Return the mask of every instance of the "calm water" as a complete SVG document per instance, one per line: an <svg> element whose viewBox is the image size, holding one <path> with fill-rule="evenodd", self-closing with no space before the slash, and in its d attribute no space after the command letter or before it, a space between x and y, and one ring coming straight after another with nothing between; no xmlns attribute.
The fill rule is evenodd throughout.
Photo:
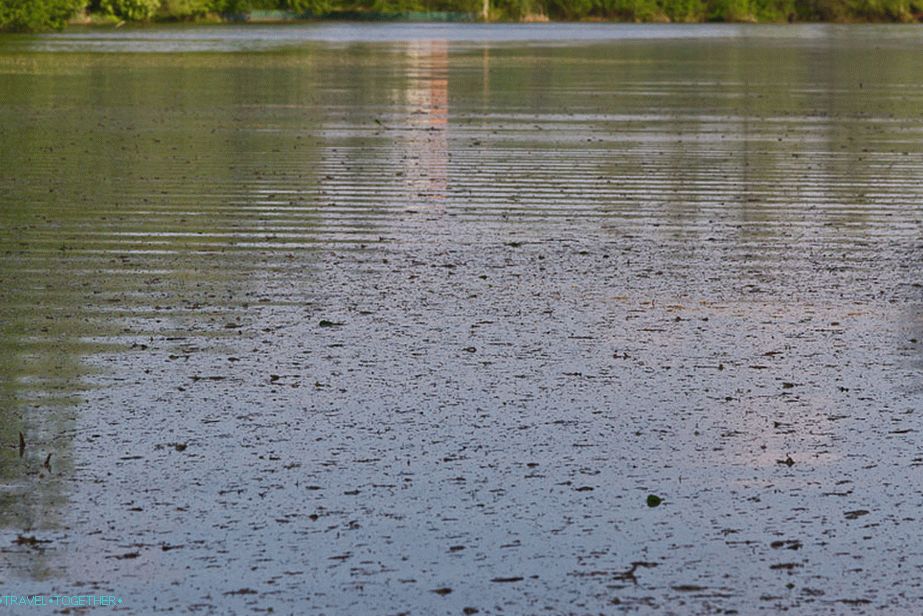
<svg viewBox="0 0 923 616"><path fill-rule="evenodd" d="M0 582L5 593L115 594L127 613L440 614L754 613L913 613L923 607L923 443L923 275L923 29L911 27L583 26L337 26L150 28L0 37ZM650 492L664 497L660 508L645 506Z"/></svg>

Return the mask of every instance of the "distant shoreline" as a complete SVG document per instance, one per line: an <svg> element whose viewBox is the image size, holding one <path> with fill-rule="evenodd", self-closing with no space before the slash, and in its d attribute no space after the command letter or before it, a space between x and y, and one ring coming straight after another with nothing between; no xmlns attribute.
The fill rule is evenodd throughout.
<svg viewBox="0 0 923 616"><path fill-rule="evenodd" d="M311 23L360 22L401 23L459 23L482 24L520 24L537 23L560 24L714 24L718 23L779 25L812 24L860 25L889 24L923 24L923 12L901 19L867 19L852 17L831 20L827 19L788 19L782 20L734 19L711 19L676 21L668 19L624 19L596 17L592 16L571 19L551 18L545 15L529 15L519 19L503 18L483 20L476 14L446 11L381 13L348 11L319 15L304 15L279 11L264 11L259 13L222 15L211 14L191 19L164 17L141 21L121 20L108 15L90 14L74 17L67 22L67 26L121 27L127 25L286 25Z"/></svg>
<svg viewBox="0 0 923 616"><path fill-rule="evenodd" d="M127 24L289 24L303 22L340 22L344 21L422 23L711 23L749 23L772 24L797 23L923 23L923 0L0 0L0 31L23 32L53 30L73 26L121 27Z"/></svg>

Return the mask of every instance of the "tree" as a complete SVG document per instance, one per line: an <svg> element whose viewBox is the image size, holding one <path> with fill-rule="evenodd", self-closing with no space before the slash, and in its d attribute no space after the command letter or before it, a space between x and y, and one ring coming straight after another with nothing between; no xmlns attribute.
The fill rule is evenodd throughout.
<svg viewBox="0 0 923 616"><path fill-rule="evenodd" d="M86 0L0 0L0 30L15 31L31 31L63 28L67 21L86 6Z"/></svg>

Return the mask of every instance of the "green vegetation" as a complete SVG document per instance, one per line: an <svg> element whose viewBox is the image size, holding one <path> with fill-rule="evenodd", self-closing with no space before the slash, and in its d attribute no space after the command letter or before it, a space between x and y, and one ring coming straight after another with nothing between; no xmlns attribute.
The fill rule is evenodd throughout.
<svg viewBox="0 0 923 616"><path fill-rule="evenodd" d="M118 17L126 20L141 21L152 19L160 7L160 0L101 0L100 7L104 13Z"/></svg>
<svg viewBox="0 0 923 616"><path fill-rule="evenodd" d="M730 21L741 22L830 21L913 21L923 19L923 0L490 0L490 20L594 20L676 22ZM277 11L284 17L319 17L392 15L404 13L451 12L478 16L481 10L481 0L0 0L0 31L30 31L61 28L71 19L81 14L92 16L94 21L126 21L226 19L239 19L253 12Z"/></svg>
<svg viewBox="0 0 923 616"><path fill-rule="evenodd" d="M0 0L0 30L21 31L29 31L52 28L61 28L75 13L83 8L85 4L85 0Z"/></svg>

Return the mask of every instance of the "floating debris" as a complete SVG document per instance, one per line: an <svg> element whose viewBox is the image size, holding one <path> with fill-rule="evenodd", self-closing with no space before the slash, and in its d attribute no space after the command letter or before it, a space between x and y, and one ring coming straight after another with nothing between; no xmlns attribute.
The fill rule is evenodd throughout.
<svg viewBox="0 0 923 616"><path fill-rule="evenodd" d="M702 586L691 584L680 584L682 585L671 586L672 590L679 592L698 592L708 589Z"/></svg>
<svg viewBox="0 0 923 616"><path fill-rule="evenodd" d="M770 543L770 547L773 549L783 549L796 550L801 549L802 545L801 541L795 540L781 540L779 541L775 541Z"/></svg>
<svg viewBox="0 0 923 616"><path fill-rule="evenodd" d="M47 540L39 539L34 536L30 536L18 535L16 539L13 542L14 544L19 545L23 545L31 547L37 547L43 544L51 543L51 540Z"/></svg>
<svg viewBox="0 0 923 616"><path fill-rule="evenodd" d="M613 575L615 579L628 581L637 584L636 571L640 568L653 568L658 566L657 563L642 561L634 561L626 571L618 572Z"/></svg>
<svg viewBox="0 0 923 616"><path fill-rule="evenodd" d="M491 579L491 582L498 583L514 583L519 582L524 580L524 577L516 576L510 577L496 577Z"/></svg>

